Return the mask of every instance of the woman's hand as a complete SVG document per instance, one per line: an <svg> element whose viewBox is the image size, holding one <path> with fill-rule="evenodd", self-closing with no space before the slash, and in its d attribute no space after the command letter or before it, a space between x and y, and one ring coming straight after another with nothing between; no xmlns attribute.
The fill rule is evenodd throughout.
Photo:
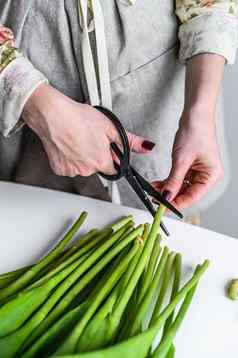
<svg viewBox="0 0 238 358"><path fill-rule="evenodd" d="M104 173L111 174L115 172L113 164L112 154L110 150L110 143L114 141L120 144L120 139L117 131L111 121L106 118L103 114L89 105L77 103L49 85L43 84L37 88L26 104L23 113L23 118L28 125L40 138L42 142L49 159L50 164L54 172L58 175L72 177L79 175L84 176L88 176L100 171ZM131 149L138 153L147 153L151 151L155 144L135 135L128 133L129 140Z"/></svg>
<svg viewBox="0 0 238 358"><path fill-rule="evenodd" d="M180 209L186 208L198 201L204 196L215 183L223 177L223 172L216 135L215 120L210 117L214 115L208 113L184 113L182 117L180 126L175 138L172 155L172 168L169 176L165 181L155 182L154 185L159 191L166 192L167 197L174 205Z"/></svg>

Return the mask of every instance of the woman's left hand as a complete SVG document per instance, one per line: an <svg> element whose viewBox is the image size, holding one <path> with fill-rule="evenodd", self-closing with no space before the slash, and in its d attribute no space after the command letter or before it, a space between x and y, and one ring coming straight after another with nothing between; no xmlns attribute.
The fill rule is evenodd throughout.
<svg viewBox="0 0 238 358"><path fill-rule="evenodd" d="M175 138L172 155L172 168L168 178L163 181L158 181L153 183L156 189L166 194L167 198L179 209L184 209L199 201L215 184L215 183L223 178L223 170L217 141L216 128L213 114L203 113L183 113L178 131Z"/></svg>

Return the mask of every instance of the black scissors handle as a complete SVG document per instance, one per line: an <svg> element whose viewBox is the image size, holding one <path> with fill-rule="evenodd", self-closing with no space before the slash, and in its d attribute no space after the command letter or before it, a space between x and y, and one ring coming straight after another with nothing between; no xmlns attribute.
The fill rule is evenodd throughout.
<svg viewBox="0 0 238 358"><path fill-rule="evenodd" d="M116 143L111 143L111 147L114 152L117 156L120 161L120 164L114 162L115 169L117 170L117 174L112 175L108 175L103 173L99 173L102 177L110 181L114 181L118 180L123 177L127 180L130 185L139 197L145 206L154 217L155 213L155 210L148 196L149 195L155 198L162 204L173 212L182 219L183 216L173 205L168 202L164 196L156 191L151 184L144 179L135 169L130 166L130 148L128 139L127 134L123 126L115 114L106 108L99 106L94 107L101 112L111 120L117 129L121 139L121 143L123 148L123 152ZM166 234L169 235L168 231L163 223L161 223L161 227Z"/></svg>
<svg viewBox="0 0 238 358"><path fill-rule="evenodd" d="M93 108L95 108L101 112L109 118L113 123L118 131L119 134L121 139L123 150L123 155L121 151L120 160L120 165L118 165L115 161L114 164L116 171L117 169L117 174L109 175L100 172L99 174L104 178L110 181L116 181L122 178L124 175L125 170L128 168L130 160L130 148L128 138L125 130L121 123L115 114L106 108L101 106L96 106ZM118 157L118 153L117 148L119 149L116 143L111 143L111 147L113 150L117 155Z"/></svg>

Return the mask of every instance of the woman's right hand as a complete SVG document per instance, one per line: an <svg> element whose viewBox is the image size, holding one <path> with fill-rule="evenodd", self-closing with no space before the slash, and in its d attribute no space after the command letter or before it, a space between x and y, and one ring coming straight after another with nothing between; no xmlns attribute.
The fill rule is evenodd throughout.
<svg viewBox="0 0 238 358"><path fill-rule="evenodd" d="M74 177L78 175L83 176L88 176L100 171L107 174L111 174L115 173L110 145L111 141L120 144L119 135L111 121L106 118L103 114L91 106L85 104L81 104L74 101L49 85L41 84L35 91L26 103L23 113L23 118L26 123L40 138L48 156L51 167L56 174L62 176ZM149 153L153 148L155 144L149 141L128 132L128 134L131 150L140 153Z"/></svg>

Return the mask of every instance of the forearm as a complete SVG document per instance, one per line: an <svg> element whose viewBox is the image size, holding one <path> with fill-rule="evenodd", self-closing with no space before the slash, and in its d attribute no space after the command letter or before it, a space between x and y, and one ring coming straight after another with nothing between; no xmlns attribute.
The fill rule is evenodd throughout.
<svg viewBox="0 0 238 358"><path fill-rule="evenodd" d="M191 57L186 63L185 101L184 108L180 121L180 125L176 134L172 154L172 168L169 176L165 181L155 183L156 188L161 191L167 191L174 205L181 209L187 208L200 200L218 180L222 178L223 172L216 135L215 114L216 103L223 75L225 61L224 56L208 54L204 54ZM186 186L186 182L191 183Z"/></svg>
<svg viewBox="0 0 238 358"><path fill-rule="evenodd" d="M20 119L25 103L38 86L42 83L47 82L47 80L43 74L35 69L33 65L23 55L16 47L13 32L9 29L0 25L0 131L4 136L8 136L21 127L22 123Z"/></svg>
<svg viewBox="0 0 238 358"><path fill-rule="evenodd" d="M184 113L186 113L185 119L193 120L193 117L197 122L198 118L192 114L195 114L199 116L199 121L208 120L209 117L212 122L215 117L214 115L218 96L224 71L225 60L223 56L212 54L202 54L193 57L187 61L186 70L185 93ZM202 115L206 112L206 116Z"/></svg>
<svg viewBox="0 0 238 358"><path fill-rule="evenodd" d="M233 64L235 60L238 40L238 25L237 20L238 8L236 0L176 0L176 13L180 22L179 32L178 34L180 42L180 51L179 55L180 61L186 65L185 103L181 123L190 123L195 122L197 124L215 120L215 111L216 103L223 75L224 67L224 63Z"/></svg>

